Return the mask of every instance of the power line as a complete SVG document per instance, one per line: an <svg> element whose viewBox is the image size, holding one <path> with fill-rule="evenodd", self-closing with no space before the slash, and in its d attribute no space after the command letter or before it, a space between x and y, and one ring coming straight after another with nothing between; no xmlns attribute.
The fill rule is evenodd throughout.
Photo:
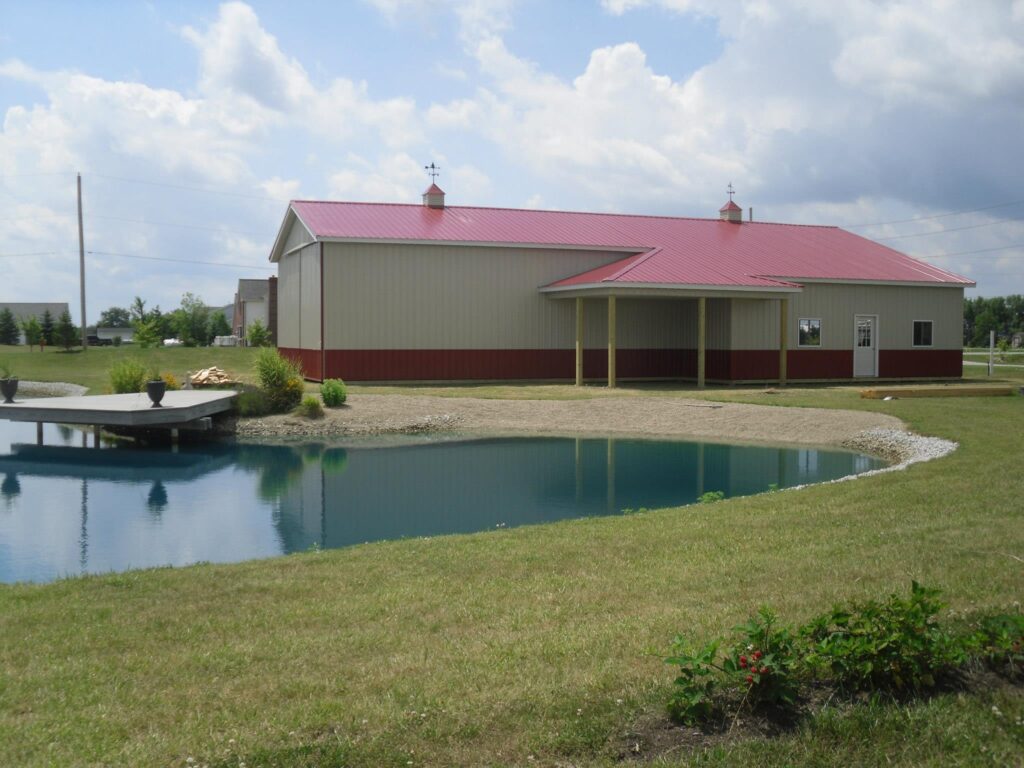
<svg viewBox="0 0 1024 768"><path fill-rule="evenodd" d="M209 266L226 267L275 271L275 267L265 267L246 264L231 263L208 261L170 258L169 257L147 256L142 255L90 250L87 254L146 260L159 261L175 263L204 265Z"/></svg>
<svg viewBox="0 0 1024 768"><path fill-rule="evenodd" d="M942 258L978 254L1006 250L1010 250L1020 248L1024 248L1024 243L1018 244L975 250L925 256L919 257L925 259Z"/></svg>
<svg viewBox="0 0 1024 768"><path fill-rule="evenodd" d="M882 237L870 238L876 241L883 241L935 235L974 229L1008 223L1019 223L1021 219L1003 219L984 223L952 228L947 228L928 232Z"/></svg>
<svg viewBox="0 0 1024 768"><path fill-rule="evenodd" d="M28 257L37 256L58 255L62 252L54 251L44 251L40 252L7 253L0 254L0 258L15 257Z"/></svg>
<svg viewBox="0 0 1024 768"><path fill-rule="evenodd" d="M189 191L195 191L244 198L286 203L291 201L283 198L277 198L264 195L257 195L249 193L235 192L208 187L183 185L122 177L97 173L93 173L89 176L103 179L129 183L177 189Z"/></svg>
<svg viewBox="0 0 1024 768"><path fill-rule="evenodd" d="M100 219L148 225L173 227L205 231L217 233L242 235L247 236L267 236L266 232L244 231L231 230L215 227L174 222L155 221L142 219L136 219L114 216L94 214L89 218L96 219Z"/></svg>
<svg viewBox="0 0 1024 768"><path fill-rule="evenodd" d="M927 216L915 217L907 219L868 223L849 225L842 225L846 229L863 228L877 226L908 223L931 220L954 216L969 213L973 213L1024 204L1024 200L1018 200L971 209L967 209L949 212L942 214Z"/></svg>

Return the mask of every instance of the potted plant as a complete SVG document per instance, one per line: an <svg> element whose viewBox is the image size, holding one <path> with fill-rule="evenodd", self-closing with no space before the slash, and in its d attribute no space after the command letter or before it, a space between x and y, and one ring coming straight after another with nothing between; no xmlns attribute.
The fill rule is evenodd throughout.
<svg viewBox="0 0 1024 768"><path fill-rule="evenodd" d="M165 394L167 385L165 380L161 376L158 370L152 369L150 372L149 379L146 383L146 391L153 404L151 407L161 407L161 401Z"/></svg>
<svg viewBox="0 0 1024 768"><path fill-rule="evenodd" d="M9 404L14 403L14 397L18 389L19 380L14 374L11 367L6 360L0 363L0 394L3 395L5 404Z"/></svg>

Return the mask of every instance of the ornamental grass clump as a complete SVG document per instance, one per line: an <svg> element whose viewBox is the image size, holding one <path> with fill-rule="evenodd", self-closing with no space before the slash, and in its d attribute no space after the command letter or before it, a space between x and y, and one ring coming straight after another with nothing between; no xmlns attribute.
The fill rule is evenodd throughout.
<svg viewBox="0 0 1024 768"><path fill-rule="evenodd" d="M327 379L322 382L320 390L324 405L330 408L334 408L339 407L344 404L347 398L347 388L343 380L339 379Z"/></svg>
<svg viewBox="0 0 1024 768"><path fill-rule="evenodd" d="M301 401L304 390L302 371L296 364L286 359L274 348L265 347L260 349L255 359L254 366L258 382L267 399L271 412L280 413L293 410Z"/></svg>
<svg viewBox="0 0 1024 768"><path fill-rule="evenodd" d="M318 419L324 417L324 410L320 400L314 395L306 395L301 401L297 409L298 414L310 419Z"/></svg>
<svg viewBox="0 0 1024 768"><path fill-rule="evenodd" d="M148 378L149 371L144 364L133 358L127 358L114 364L110 369L109 373L112 391L116 394L138 393L145 389L145 384Z"/></svg>

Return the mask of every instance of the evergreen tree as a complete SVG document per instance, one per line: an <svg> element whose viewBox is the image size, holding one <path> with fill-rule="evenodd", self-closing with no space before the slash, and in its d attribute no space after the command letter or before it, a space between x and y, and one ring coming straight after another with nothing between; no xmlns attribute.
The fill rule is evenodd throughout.
<svg viewBox="0 0 1024 768"><path fill-rule="evenodd" d="M69 311L65 310L61 314L57 321L54 331L55 341L67 351L69 351L75 346L78 339L78 330L73 323Z"/></svg>
<svg viewBox="0 0 1024 768"><path fill-rule="evenodd" d="M47 308L43 313L41 321L42 340L47 346L52 346L54 342L54 335L55 329L54 320L50 311Z"/></svg>
<svg viewBox="0 0 1024 768"><path fill-rule="evenodd" d="M269 331L259 318L258 318L250 324L246 330L246 337L247 345L253 347L267 347L271 345L271 341Z"/></svg>
<svg viewBox="0 0 1024 768"><path fill-rule="evenodd" d="M20 342L20 334L17 322L9 308L4 308L0 313L0 344L7 345L18 345Z"/></svg>

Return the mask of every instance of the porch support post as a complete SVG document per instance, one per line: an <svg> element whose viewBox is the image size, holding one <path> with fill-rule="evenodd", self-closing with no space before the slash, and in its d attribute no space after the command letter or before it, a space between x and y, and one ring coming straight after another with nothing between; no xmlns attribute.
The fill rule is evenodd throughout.
<svg viewBox="0 0 1024 768"><path fill-rule="evenodd" d="M616 297L612 295L608 297L608 387L612 388L616 387Z"/></svg>
<svg viewBox="0 0 1024 768"><path fill-rule="evenodd" d="M780 327L779 370L779 384L784 386L787 382L787 364L788 342L788 314L789 298L782 298L780 301Z"/></svg>
<svg viewBox="0 0 1024 768"><path fill-rule="evenodd" d="M575 348L575 386L583 386L583 325L584 321L583 308L583 298L578 296L575 300L576 304L576 325Z"/></svg>
<svg viewBox="0 0 1024 768"><path fill-rule="evenodd" d="M698 388L705 388L706 356L706 297L700 297L698 300L697 357L697 384Z"/></svg>

